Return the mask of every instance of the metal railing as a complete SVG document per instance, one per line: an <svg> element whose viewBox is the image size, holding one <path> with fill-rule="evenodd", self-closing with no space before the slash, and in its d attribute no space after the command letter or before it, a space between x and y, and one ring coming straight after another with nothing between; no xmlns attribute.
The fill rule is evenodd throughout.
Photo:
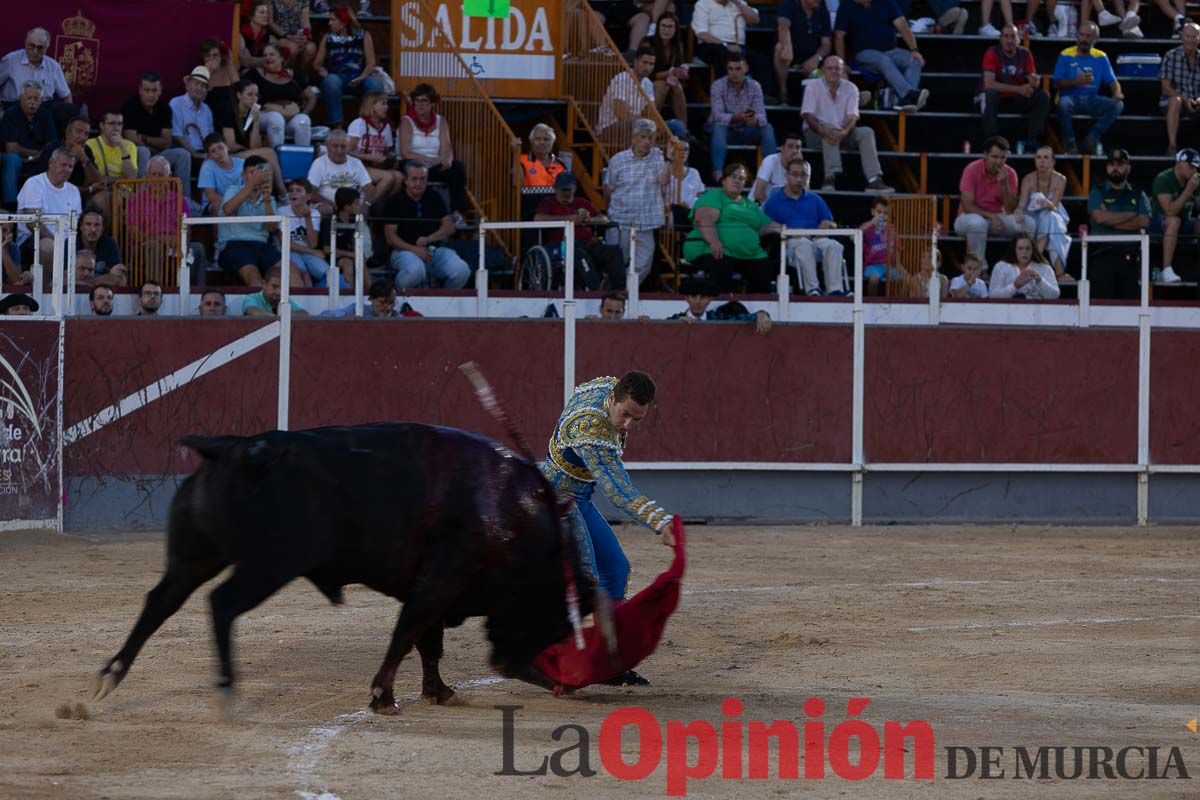
<svg viewBox="0 0 1200 800"><path fill-rule="evenodd" d="M41 262L41 250L39 245L42 238L42 227L51 221L54 226L51 271L51 316L60 317L73 311L76 243L79 216L74 212L67 214L0 214L0 250L17 239L16 228L22 224L29 226L34 242L30 294L39 303L39 310L45 309L45 266ZM69 284L72 303L65 302L64 290ZM14 233L9 235L10 228Z"/></svg>
<svg viewBox="0 0 1200 800"><path fill-rule="evenodd" d="M180 220L183 216L184 190L179 177L122 179L114 182L112 230L128 271L130 285L137 286L147 279L157 281L164 287L176 287L178 255L175 250L179 242Z"/></svg>
<svg viewBox="0 0 1200 800"><path fill-rule="evenodd" d="M436 108L451 127L456 157L463 162L466 171L468 195L481 218L516 219L520 217L520 142L454 46L457 36L455 32L448 31L425 0L414 0L405 4L405 13L414 12L419 26L440 31L436 47L417 50L393 50L393 69L398 91L402 92L402 108L406 108L407 94L417 83L430 82L437 86L442 97ZM499 231L494 236L511 256L519 250L515 232Z"/></svg>

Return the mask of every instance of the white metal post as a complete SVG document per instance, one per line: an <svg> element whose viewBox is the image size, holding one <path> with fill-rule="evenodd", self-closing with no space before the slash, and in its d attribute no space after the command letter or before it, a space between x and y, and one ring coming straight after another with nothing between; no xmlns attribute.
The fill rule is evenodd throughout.
<svg viewBox="0 0 1200 800"><path fill-rule="evenodd" d="M787 253L789 240L786 231L781 232L780 246L779 269L777 280L778 304L777 316L780 321L787 321L789 316L790 294L789 277L787 273Z"/></svg>
<svg viewBox="0 0 1200 800"><path fill-rule="evenodd" d="M355 231L354 238L355 242L354 263L354 290L355 318L363 317L364 309L363 287L365 276L365 220L360 212L355 219Z"/></svg>
<svg viewBox="0 0 1200 800"><path fill-rule="evenodd" d="M565 288L564 311L564 405L570 398L574 390L575 377L576 343L576 312L574 296L574 263L575 239L573 223L564 223L564 235L566 263L564 269L565 277L564 284ZM636 288L636 279L633 284Z"/></svg>
<svg viewBox="0 0 1200 800"><path fill-rule="evenodd" d="M1141 469L1137 476L1137 522L1140 527L1148 524L1149 467L1150 461L1149 443L1150 429L1150 379L1151 333L1149 300L1150 294L1149 237L1143 232L1141 239L1141 300L1139 312L1138 411L1137 428L1138 464Z"/></svg>
<svg viewBox="0 0 1200 800"><path fill-rule="evenodd" d="M938 267L938 234L936 226L931 233L931 242L930 263L931 270L929 282L926 288L929 299L929 325L940 325L940 303L941 297Z"/></svg>
<svg viewBox="0 0 1200 800"><path fill-rule="evenodd" d="M332 311L336 309L338 302L338 292L340 284L340 271L337 265L338 259L337 241L340 223L335 212L330 221L331 250L329 264L326 275L327 289L327 308Z"/></svg>
<svg viewBox="0 0 1200 800"><path fill-rule="evenodd" d="M1081 276L1077 287L1078 303L1078 326L1082 328L1090 327L1090 285L1088 269L1089 250L1088 233L1085 226L1081 226L1080 234L1081 250Z"/></svg>
<svg viewBox="0 0 1200 800"><path fill-rule="evenodd" d="M628 311L626 315L630 318L636 318L640 299L640 292L639 277L635 267L636 262L638 229L636 223L630 227L630 241L628 270L626 280L627 305Z"/></svg>
<svg viewBox="0 0 1200 800"><path fill-rule="evenodd" d="M34 260L31 271L33 278L33 296L41 308L45 308L45 278L41 261L41 221L39 213L30 225L33 238L33 256Z"/></svg>
<svg viewBox="0 0 1200 800"><path fill-rule="evenodd" d="M482 218L478 234L478 260L476 274L476 289L477 299L476 316L480 318L488 316L487 310L488 300L488 271L486 267L486 238L483 223L486 223L486 218Z"/></svg>
<svg viewBox="0 0 1200 800"><path fill-rule="evenodd" d="M281 430L289 430L290 372L290 354L292 323L292 314L290 297L291 251L291 241L290 230L285 230L285 235L281 235L281 297L278 311L280 323L277 413L277 428ZM282 228L287 228L287 217L276 217ZM337 275L335 269L327 273L327 279L333 276L335 288ZM331 240L336 244L336 234L331 228Z"/></svg>
<svg viewBox="0 0 1200 800"><path fill-rule="evenodd" d="M192 260L188 242L188 229L187 225L180 225L178 282L179 290L180 316L188 316L190 312L190 289Z"/></svg>
<svg viewBox="0 0 1200 800"><path fill-rule="evenodd" d="M66 233L66 248L65 257L66 263L62 273L65 283L64 290L67 294L67 302L63 313L70 315L75 313L77 296L76 285L76 244L78 232L78 219L75 211L70 211Z"/></svg>
<svg viewBox="0 0 1200 800"><path fill-rule="evenodd" d="M853 324L852 415L852 449L851 458L853 467L851 493L851 525L857 527L862 525L863 507L863 467L864 459L863 446L865 358L865 338L863 292L863 243L861 230L856 230L852 233L855 250Z"/></svg>
<svg viewBox="0 0 1200 800"><path fill-rule="evenodd" d="M60 220L55 227L53 246L52 282L52 308L55 316L61 316L64 312L63 307L64 303L63 286L64 271L63 271L65 239L64 223Z"/></svg>

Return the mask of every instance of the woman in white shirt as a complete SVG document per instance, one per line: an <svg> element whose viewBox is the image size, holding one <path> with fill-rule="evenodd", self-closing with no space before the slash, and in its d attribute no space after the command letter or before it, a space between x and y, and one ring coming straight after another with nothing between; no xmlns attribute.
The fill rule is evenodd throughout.
<svg viewBox="0 0 1200 800"><path fill-rule="evenodd" d="M1010 298L1018 295L1031 299L1058 299L1061 293L1054 272L1029 234L1021 233L1013 238L1007 259L994 265L989 286L989 297L994 298Z"/></svg>
<svg viewBox="0 0 1200 800"><path fill-rule="evenodd" d="M410 93L408 108L400 122L398 138L398 155L404 161L417 161L428 165L430 182L443 182L449 187L451 212L463 212L467 206L465 187L466 175L463 163L455 159L449 126L445 119L435 111L440 98L436 90L428 83L420 83Z"/></svg>
<svg viewBox="0 0 1200 800"><path fill-rule="evenodd" d="M365 94L360 105L360 114L348 127L350 153L363 162L371 179L379 186L378 196L385 197L399 190L403 185L404 175L394 168L394 136L388 120L388 94L375 92Z"/></svg>
<svg viewBox="0 0 1200 800"><path fill-rule="evenodd" d="M1071 279L1065 272L1071 241L1068 231L1069 217L1062 202L1067 183L1066 176L1054 169L1055 163L1053 149L1048 146L1038 147L1035 158L1035 171L1024 177L1021 183L1018 204L1014 216L1018 225L1022 225L1022 216L1026 215L1035 223L1035 234L1039 248L1048 255L1058 281Z"/></svg>

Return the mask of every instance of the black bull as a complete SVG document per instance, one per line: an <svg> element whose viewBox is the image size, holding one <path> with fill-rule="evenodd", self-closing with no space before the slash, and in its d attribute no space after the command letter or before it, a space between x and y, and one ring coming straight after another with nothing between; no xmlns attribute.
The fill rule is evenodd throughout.
<svg viewBox="0 0 1200 800"><path fill-rule="evenodd" d="M404 603L383 662L372 683L371 708L387 714L395 710L393 687L397 667L415 644L422 659L422 695L441 704L454 695L438 674L445 626L459 626L467 617L486 616L492 666L502 674L550 685L529 663L540 651L569 635L561 511L537 466L485 438L459 430L413 424L373 424L237 437L189 437L182 440L205 458L200 468L183 483L173 500L168 519L166 572L146 597L145 606L126 643L98 674L97 700L124 679L143 644L199 586L232 564L232 574L209 595L222 688L232 689L231 626L237 616L254 608L295 578L306 577L333 603L342 602L342 587L358 582ZM567 553L584 615L590 611L594 582L582 571L572 539L567 536Z"/></svg>

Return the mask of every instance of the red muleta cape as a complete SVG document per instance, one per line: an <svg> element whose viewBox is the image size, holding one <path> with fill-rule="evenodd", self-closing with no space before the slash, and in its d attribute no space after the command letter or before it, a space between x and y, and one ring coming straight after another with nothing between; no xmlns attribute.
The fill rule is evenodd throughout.
<svg viewBox="0 0 1200 800"><path fill-rule="evenodd" d="M556 684L552 692L556 695L615 677L633 668L655 651L669 618L678 605L685 564L685 530L680 517L675 515L671 524L675 540L673 561L667 570L659 575L652 584L632 597L613 604L612 614L617 643L617 659L612 658L596 624L584 630L585 649L577 650L573 635L548 648L536 657L532 665L542 672Z"/></svg>

